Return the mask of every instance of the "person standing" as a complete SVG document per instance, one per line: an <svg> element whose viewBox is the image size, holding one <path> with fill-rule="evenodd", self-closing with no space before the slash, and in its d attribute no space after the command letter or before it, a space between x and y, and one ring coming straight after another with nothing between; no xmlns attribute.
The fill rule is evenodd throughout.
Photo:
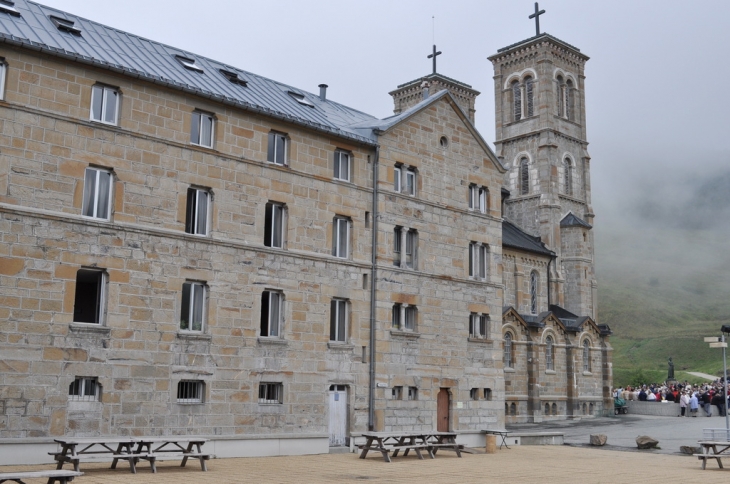
<svg viewBox="0 0 730 484"><path fill-rule="evenodd" d="M690 411L692 415L692 417L696 417L699 406L699 402L697 396L697 392L693 393L690 399Z"/></svg>
<svg viewBox="0 0 730 484"><path fill-rule="evenodd" d="M682 392L682 394L680 398L680 405L681 417L685 417L686 411L688 405L690 400L688 395L687 392Z"/></svg>
<svg viewBox="0 0 730 484"><path fill-rule="evenodd" d="M711 402L711 396L709 392L710 391L706 391L701 394L701 401L707 417L711 417L712 415Z"/></svg>

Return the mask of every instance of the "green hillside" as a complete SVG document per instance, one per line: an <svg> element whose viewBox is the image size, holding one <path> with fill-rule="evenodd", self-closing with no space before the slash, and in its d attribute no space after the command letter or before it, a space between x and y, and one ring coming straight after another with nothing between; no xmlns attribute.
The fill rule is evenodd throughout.
<svg viewBox="0 0 730 484"><path fill-rule="evenodd" d="M630 384L629 379L639 371L643 371L646 378L661 380L666 379L667 359L672 356L678 378L684 376L683 370L720 375L722 371L722 352L718 349L711 349L702 339L706 336L718 336L720 327L730 321L730 256L725 249L727 238L715 232L667 230L648 232L640 228L605 231L596 233L596 253L599 290L599 321L609 325L614 333L612 338L615 384L620 385Z"/></svg>

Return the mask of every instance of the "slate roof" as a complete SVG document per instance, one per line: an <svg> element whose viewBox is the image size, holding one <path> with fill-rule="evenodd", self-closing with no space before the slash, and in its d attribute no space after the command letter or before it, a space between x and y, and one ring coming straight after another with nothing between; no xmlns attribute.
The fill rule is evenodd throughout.
<svg viewBox="0 0 730 484"><path fill-rule="evenodd" d="M560 225L562 227L568 227L575 226L582 227L590 229L593 227L583 220L576 216L571 212L570 212L561 220Z"/></svg>
<svg viewBox="0 0 730 484"><path fill-rule="evenodd" d="M193 53L128 33L49 7L25 0L16 0L13 7L21 16L0 12L0 43L17 45L75 61L104 68L238 107L335 135L372 145L376 144L375 135L350 129L350 125L378 118L329 100L322 101L319 96ZM59 30L50 18L50 15L72 21L74 27L80 29L79 35ZM247 82L247 87L232 83L221 73L220 68L233 72ZM199 72L187 69L176 59L176 55L192 59L204 72ZM314 107L302 105L289 95L289 91L303 95Z"/></svg>
<svg viewBox="0 0 730 484"><path fill-rule="evenodd" d="M541 241L540 237L534 237L526 233L507 220L503 220L502 227L502 245L505 246L554 257L555 253L547 248Z"/></svg>
<svg viewBox="0 0 730 484"><path fill-rule="evenodd" d="M513 44L507 46L499 49L497 56L491 56L492 57L496 57L500 54L519 46L535 41L542 39L551 40L559 44L562 44L567 47L577 52L580 52L580 49L551 35L547 33L541 33L541 34L534 36Z"/></svg>

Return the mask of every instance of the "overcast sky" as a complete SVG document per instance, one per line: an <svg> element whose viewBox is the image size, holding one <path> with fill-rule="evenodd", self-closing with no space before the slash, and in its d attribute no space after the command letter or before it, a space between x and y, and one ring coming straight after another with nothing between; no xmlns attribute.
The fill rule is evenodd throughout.
<svg viewBox="0 0 730 484"><path fill-rule="evenodd" d="M42 0L44 4L148 38L179 47L315 93L320 82L330 85L327 97L381 118L392 114L392 100L387 93L396 86L432 72L428 58L434 40L443 54L438 59L438 72L469 84L482 93L477 99L476 125L486 140L494 141L494 93L491 63L486 59L500 48L535 35L535 24L527 17L535 9L533 0L370 0L366 1L302 0L266 1L224 0ZM658 188L666 196L671 196L670 186L681 190L680 178L730 166L730 95L725 83L730 77L730 0L617 0L606 2L579 0L546 0L542 2L541 30L573 45L590 57L586 69L587 124L597 225L612 214L619 203L645 188Z"/></svg>

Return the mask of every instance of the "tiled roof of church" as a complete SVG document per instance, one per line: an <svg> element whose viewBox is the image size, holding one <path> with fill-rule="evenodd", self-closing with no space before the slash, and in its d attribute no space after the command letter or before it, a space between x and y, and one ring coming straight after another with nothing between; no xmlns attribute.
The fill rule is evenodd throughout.
<svg viewBox="0 0 730 484"><path fill-rule="evenodd" d="M510 222L505 219L502 224L502 245L527 251L547 255L552 257L556 254L547 248L541 241L540 237L534 237L526 233Z"/></svg>
<svg viewBox="0 0 730 484"><path fill-rule="evenodd" d="M576 216L570 211L560 222L560 226L563 227L578 226L587 228L591 229L593 227L583 220Z"/></svg>
<svg viewBox="0 0 730 484"><path fill-rule="evenodd" d="M322 101L319 96L193 53L128 33L49 7L25 0L17 0L11 7L19 14L0 13L0 43L22 46L36 51L117 72L247 110L320 131L374 145L376 139L370 134L349 129L349 125L376 118L370 115L329 100ZM236 75L241 83L232 82L220 69ZM185 67L179 57L189 60L194 68ZM305 102L297 101L300 96Z"/></svg>

